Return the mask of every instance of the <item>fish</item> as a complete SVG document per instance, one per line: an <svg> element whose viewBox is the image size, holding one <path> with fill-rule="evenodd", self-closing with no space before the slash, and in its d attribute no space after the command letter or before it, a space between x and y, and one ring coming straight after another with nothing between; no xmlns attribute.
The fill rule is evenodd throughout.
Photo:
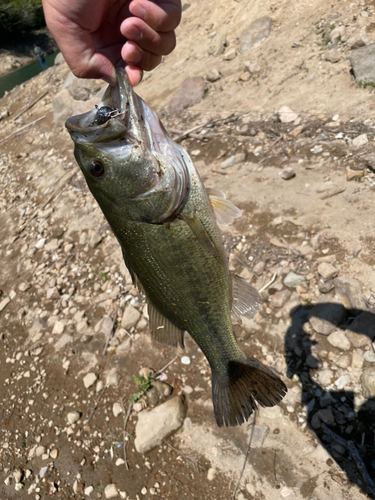
<svg viewBox="0 0 375 500"><path fill-rule="evenodd" d="M66 127L74 143L74 155L90 190L100 207L121 247L125 263L132 277L133 282L147 298L150 332L156 340L168 345L184 347L184 333L190 334L208 360L211 370L214 414L218 427L243 424L258 406L273 406L281 401L287 389L276 371L245 355L237 344L233 331L232 318L253 317L262 301L257 290L240 277L230 272L221 234L217 223L228 224L241 215L241 211L228 200L222 192L205 187L186 150L171 139L158 117L134 91L123 68L116 69L118 85L107 88L98 107L86 113L68 118Z"/></svg>

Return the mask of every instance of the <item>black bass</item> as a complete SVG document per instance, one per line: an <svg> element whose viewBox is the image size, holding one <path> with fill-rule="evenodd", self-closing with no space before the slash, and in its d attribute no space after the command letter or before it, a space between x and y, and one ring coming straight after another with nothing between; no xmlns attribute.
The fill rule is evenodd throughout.
<svg viewBox="0 0 375 500"><path fill-rule="evenodd" d="M188 154L182 147L171 140L157 116L134 92L123 69L117 69L118 88L109 86L98 108L67 120L66 126L75 144L75 156L89 187L110 225L122 248L124 259L134 282L147 298L151 333L158 341L175 346L179 344L183 347L183 332L188 332L204 353L211 367L213 404L218 426L240 424L247 420L258 403L263 406L272 406L280 402L287 389L275 372L254 359L247 358L236 344L230 315L252 317L258 309L261 300L257 291L238 276L231 276L217 223L227 223L242 214L220 191L206 190Z"/></svg>

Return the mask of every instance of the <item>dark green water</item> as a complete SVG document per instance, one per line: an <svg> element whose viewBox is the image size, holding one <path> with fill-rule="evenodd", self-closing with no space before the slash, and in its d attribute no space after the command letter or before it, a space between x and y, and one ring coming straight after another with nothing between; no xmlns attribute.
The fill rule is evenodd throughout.
<svg viewBox="0 0 375 500"><path fill-rule="evenodd" d="M38 60L37 60L32 63L4 76L0 77L0 98L4 96L4 92L12 89L16 86L21 84L40 73L42 70L41 66ZM58 51L45 57L46 62L48 67L53 66L55 58L58 53Z"/></svg>

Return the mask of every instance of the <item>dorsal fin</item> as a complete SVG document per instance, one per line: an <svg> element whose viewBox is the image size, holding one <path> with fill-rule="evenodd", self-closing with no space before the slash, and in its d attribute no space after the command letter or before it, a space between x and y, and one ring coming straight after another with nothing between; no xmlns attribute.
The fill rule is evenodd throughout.
<svg viewBox="0 0 375 500"><path fill-rule="evenodd" d="M232 274L232 288L233 292L232 313L238 320L243 316L252 319L259 309L262 299L258 291L244 279L236 274Z"/></svg>
<svg viewBox="0 0 375 500"><path fill-rule="evenodd" d="M147 297L148 305L149 322L151 333L156 340L162 343L175 347L179 345L184 349L184 331L173 325L153 304Z"/></svg>
<svg viewBox="0 0 375 500"><path fill-rule="evenodd" d="M230 201L226 199L226 197L224 193L218 190L211 188L206 188L207 193L215 216L215 218L218 224L227 226L231 224L233 220L242 216L242 212Z"/></svg>

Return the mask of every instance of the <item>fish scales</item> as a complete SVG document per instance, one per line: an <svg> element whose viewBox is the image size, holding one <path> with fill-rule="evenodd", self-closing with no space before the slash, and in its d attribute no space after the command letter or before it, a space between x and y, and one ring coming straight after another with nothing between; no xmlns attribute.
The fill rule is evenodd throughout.
<svg viewBox="0 0 375 500"><path fill-rule="evenodd" d="M157 117L133 91L124 70L117 69L118 89L109 86L98 109L69 119L66 125L75 144L75 156L89 187L108 221L122 248L125 262L136 285L145 293L149 306L150 330L156 339L171 345L183 344L183 332L187 331L202 350L210 365L212 374L212 394L216 421L219 426L240 424L247 420L257 405L270 406L279 403L287 389L276 372L252 358L247 358L238 346L233 333L231 315L253 317L261 301L258 292L240 278L230 274L220 232L216 220L226 224L241 214L219 191L205 188L190 158L182 147L172 141Z"/></svg>
<svg viewBox="0 0 375 500"><path fill-rule="evenodd" d="M155 306L181 330L187 330L200 347L210 362L219 368L223 368L223 358L231 359L234 352L240 352L234 341L231 319L231 289L226 257L218 229L202 185L197 179L185 211L191 210L191 205L206 203L206 212L201 222L216 245L217 255L209 253L201 245L183 220L177 219L169 225L151 225L144 223L134 223L116 228L115 221L111 224L132 268L147 291L147 295ZM217 351L221 355L216 359Z"/></svg>

